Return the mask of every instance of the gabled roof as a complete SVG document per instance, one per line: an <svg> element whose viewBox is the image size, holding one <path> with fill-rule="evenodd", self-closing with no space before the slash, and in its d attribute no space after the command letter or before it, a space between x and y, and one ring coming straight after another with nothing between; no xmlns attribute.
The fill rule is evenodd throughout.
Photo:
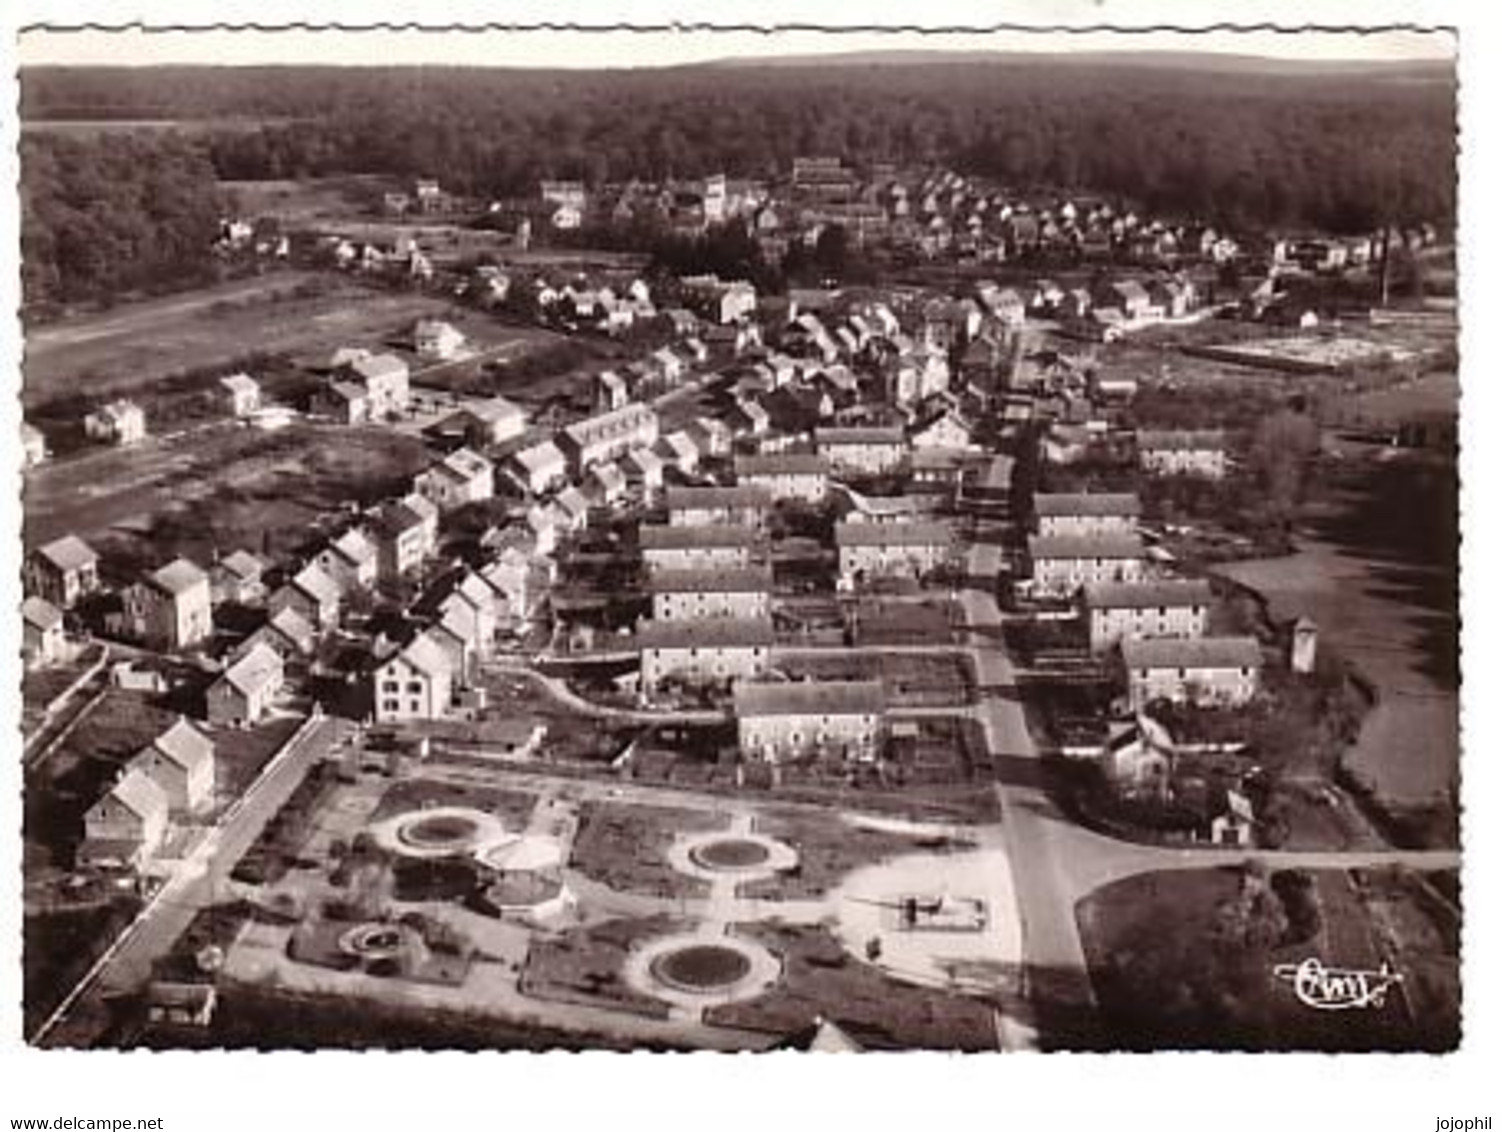
<svg viewBox="0 0 1502 1132"><path fill-rule="evenodd" d="M646 474L654 472L660 473L663 468L663 462L660 456L650 448L641 447L632 450L620 459L620 463L638 472Z"/></svg>
<svg viewBox="0 0 1502 1132"><path fill-rule="evenodd" d="M623 490L626 486L626 477L620 466L614 461L593 465L588 473L589 477L598 483L608 491L616 491Z"/></svg>
<svg viewBox="0 0 1502 1132"><path fill-rule="evenodd" d="M734 709L737 717L757 716L878 714L885 710L885 692L880 680L820 681L765 683L738 682L733 689Z"/></svg>
<svg viewBox="0 0 1502 1132"><path fill-rule="evenodd" d="M784 452L780 453L743 454L735 456L734 466L737 477L746 477L788 475L828 475L829 463L827 457L814 453Z"/></svg>
<svg viewBox="0 0 1502 1132"><path fill-rule="evenodd" d="M1033 496L1034 511L1038 516L1057 517L1104 517L1113 516L1132 517L1141 514L1140 499L1134 493L1068 493L1050 494L1038 493Z"/></svg>
<svg viewBox="0 0 1502 1132"><path fill-rule="evenodd" d="M909 521L889 523L863 522L840 522L835 525L834 532L836 545L841 547L884 546L950 546L953 541L953 533L950 527L942 523Z"/></svg>
<svg viewBox="0 0 1502 1132"><path fill-rule="evenodd" d="M257 642L223 673L222 679L248 697L257 694L269 685L280 680L284 667L279 654L265 644Z"/></svg>
<svg viewBox="0 0 1502 1132"><path fill-rule="evenodd" d="M39 597L32 596L25 599L22 604L23 621L28 626L45 632L63 625L63 613L49 602Z"/></svg>
<svg viewBox="0 0 1502 1132"><path fill-rule="evenodd" d="M520 450L514 454L513 459L529 473L541 472L566 467L567 461L561 449L550 439Z"/></svg>
<svg viewBox="0 0 1502 1132"><path fill-rule="evenodd" d="M235 373L220 379L220 385L234 393L254 393L259 392L259 384L246 373Z"/></svg>
<svg viewBox="0 0 1502 1132"><path fill-rule="evenodd" d="M866 426L864 427L822 427L815 429L815 443L821 447L828 445L906 445L906 438L901 426Z"/></svg>
<svg viewBox="0 0 1502 1132"><path fill-rule="evenodd" d="M320 606L339 603L342 593L339 583L314 563L310 563L297 573L292 580L291 584L315 600Z"/></svg>
<svg viewBox="0 0 1502 1132"><path fill-rule="evenodd" d="M496 396L486 400L472 403L463 410L482 422L492 424L504 420L518 420L525 423L526 413L522 407L501 396Z"/></svg>
<svg viewBox="0 0 1502 1132"><path fill-rule="evenodd" d="M174 596L181 595L198 586L207 587L209 580L208 575L195 564L183 558L177 558L149 575L149 582L158 589Z"/></svg>
<svg viewBox="0 0 1502 1132"><path fill-rule="evenodd" d="M1084 595L1087 607L1093 609L1174 607L1178 608L1209 605L1212 599L1210 584L1202 580L1165 580L1139 583L1102 583L1086 585Z"/></svg>
<svg viewBox="0 0 1502 1132"><path fill-rule="evenodd" d="M740 568L693 570L669 570L657 571L648 578L646 585L647 592L665 594L682 593L769 593L774 581L770 564Z"/></svg>
<svg viewBox="0 0 1502 1132"><path fill-rule="evenodd" d="M409 372L407 364L398 357L388 354L382 354L353 359L348 365L348 369L365 381L407 377Z"/></svg>
<svg viewBox="0 0 1502 1132"><path fill-rule="evenodd" d="M66 535L37 549L34 553L60 571L67 572L88 567L97 564L98 556L83 540L73 535Z"/></svg>
<svg viewBox="0 0 1502 1132"><path fill-rule="evenodd" d="M360 528L351 528L340 535L329 544L330 549L338 555L356 566L365 565L375 561L377 557L377 548Z"/></svg>
<svg viewBox="0 0 1502 1132"><path fill-rule="evenodd" d="M1127 667L1132 669L1195 668L1258 668L1264 663L1260 646L1255 637L1230 637L1129 639L1122 642L1122 655Z"/></svg>
<svg viewBox="0 0 1502 1132"><path fill-rule="evenodd" d="M315 639L316 631L303 615L288 605L272 615L266 624L299 648L306 648Z"/></svg>
<svg viewBox="0 0 1502 1132"><path fill-rule="evenodd" d="M168 798L162 788L141 769L132 767L112 787L109 794L141 818L148 819L158 815L165 816L170 807Z"/></svg>
<svg viewBox="0 0 1502 1132"><path fill-rule="evenodd" d="M158 751L179 767L188 772L192 772L205 763L213 763L214 743L184 719L179 717L167 730L153 741L151 747ZM280 661L278 657L277 664L280 668Z"/></svg>
<svg viewBox="0 0 1502 1132"><path fill-rule="evenodd" d="M771 618L718 618L703 620L647 620L638 625L635 642L641 649L688 648L767 648L776 642Z"/></svg>
<svg viewBox="0 0 1502 1132"><path fill-rule="evenodd" d="M261 559L247 551L239 549L224 557L218 564L221 570L243 581L250 581L258 578L265 572L265 565Z"/></svg>
<svg viewBox="0 0 1502 1132"><path fill-rule="evenodd" d="M422 525L425 521L424 516L416 511L404 500L386 502L380 506L372 516L372 524L378 533L388 538L395 537Z"/></svg>
<svg viewBox="0 0 1502 1132"><path fill-rule="evenodd" d="M706 524L698 526L645 524L639 528L639 544L643 550L723 547L750 547L760 543L760 536L752 528L734 524Z"/></svg>
<svg viewBox="0 0 1502 1132"><path fill-rule="evenodd" d="M425 631L415 637L398 655L396 659L400 659L429 677L433 677L453 672L447 651Z"/></svg>
<svg viewBox="0 0 1502 1132"><path fill-rule="evenodd" d="M555 505L562 509L572 520L587 516L590 506L589 500L577 486L570 485L558 493L555 500Z"/></svg>
<svg viewBox="0 0 1502 1132"><path fill-rule="evenodd" d="M1135 438L1139 451L1223 451L1226 446L1226 433L1219 429L1197 430L1138 430Z"/></svg>
<svg viewBox="0 0 1502 1132"><path fill-rule="evenodd" d="M740 508L766 508L772 505L772 497L767 489L753 485L737 485L728 487L712 486L701 487L685 486L669 486L664 493L666 506L669 512L707 509Z"/></svg>
<svg viewBox="0 0 1502 1132"><path fill-rule="evenodd" d="M1048 559L1135 559L1144 556L1144 544L1137 534L1114 534L1106 536L1030 536L1028 540L1028 554L1034 561Z"/></svg>
<svg viewBox="0 0 1502 1132"><path fill-rule="evenodd" d="M467 448L462 448L448 454L440 464L465 479L474 479L492 473L493 465L487 458Z"/></svg>

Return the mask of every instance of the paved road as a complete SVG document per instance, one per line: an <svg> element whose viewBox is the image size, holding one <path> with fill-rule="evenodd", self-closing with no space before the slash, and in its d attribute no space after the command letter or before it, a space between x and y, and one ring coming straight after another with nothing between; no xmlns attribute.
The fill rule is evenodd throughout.
<svg viewBox="0 0 1502 1132"><path fill-rule="evenodd" d="M223 896L230 889L229 874L271 818L285 804L315 762L342 736L346 723L324 717L314 721L268 763L258 778L203 837L131 924L31 1039L35 1045L73 1047L90 1045L108 1022L107 1002L111 997L131 992L149 978L154 962L167 954L197 913Z"/></svg>

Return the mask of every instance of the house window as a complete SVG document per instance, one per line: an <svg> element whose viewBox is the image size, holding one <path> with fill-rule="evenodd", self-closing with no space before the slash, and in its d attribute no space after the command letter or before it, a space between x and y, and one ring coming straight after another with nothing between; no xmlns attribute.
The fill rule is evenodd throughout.
<svg viewBox="0 0 1502 1132"><path fill-rule="evenodd" d="M421 712L422 709L420 700L411 700L409 706L409 711L415 714Z"/></svg>
<svg viewBox="0 0 1502 1132"><path fill-rule="evenodd" d="M382 708L383 712L393 714L399 712L399 701L392 699L383 700Z"/></svg>
<svg viewBox="0 0 1502 1132"><path fill-rule="evenodd" d="M396 693L400 691L400 685L399 681L391 680L383 681L382 690L386 693Z"/></svg>
<svg viewBox="0 0 1502 1132"><path fill-rule="evenodd" d="M423 691L423 684L419 681L409 681L407 684L407 693L415 695L420 695Z"/></svg>

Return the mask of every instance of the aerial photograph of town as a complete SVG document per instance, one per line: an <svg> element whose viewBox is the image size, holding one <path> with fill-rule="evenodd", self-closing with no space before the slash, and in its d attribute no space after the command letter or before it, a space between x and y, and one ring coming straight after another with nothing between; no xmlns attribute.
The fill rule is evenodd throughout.
<svg viewBox="0 0 1502 1132"><path fill-rule="evenodd" d="M1207 50L990 50L895 38L887 49L743 54L695 31L694 59L422 63L350 40L342 62L55 63L42 31L20 36L20 573L22 929L22 1040L37 1050L1185 1051L1453 1052L1461 1045L1461 937L1456 58L1453 36L1411 33L1388 55Z"/></svg>

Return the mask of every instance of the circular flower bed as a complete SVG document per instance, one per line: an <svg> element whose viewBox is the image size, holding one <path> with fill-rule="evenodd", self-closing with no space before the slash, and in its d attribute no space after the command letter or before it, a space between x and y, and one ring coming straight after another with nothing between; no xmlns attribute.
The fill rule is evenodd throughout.
<svg viewBox="0 0 1502 1132"><path fill-rule="evenodd" d="M398 831L399 841L423 850L446 847L461 848L473 842L479 832L479 825L475 820L461 815L445 813L416 819L402 825Z"/></svg>
<svg viewBox="0 0 1502 1132"><path fill-rule="evenodd" d="M771 858L770 850L760 842L743 839L724 839L708 842L694 847L690 853L691 859L700 866L711 870L732 871L754 868L764 864Z"/></svg>
<svg viewBox="0 0 1502 1132"><path fill-rule="evenodd" d="M745 977L751 970L751 960L739 951L728 947L709 944L694 944L663 953L652 960L651 969L652 975L668 986L692 992L707 992L729 987Z"/></svg>

